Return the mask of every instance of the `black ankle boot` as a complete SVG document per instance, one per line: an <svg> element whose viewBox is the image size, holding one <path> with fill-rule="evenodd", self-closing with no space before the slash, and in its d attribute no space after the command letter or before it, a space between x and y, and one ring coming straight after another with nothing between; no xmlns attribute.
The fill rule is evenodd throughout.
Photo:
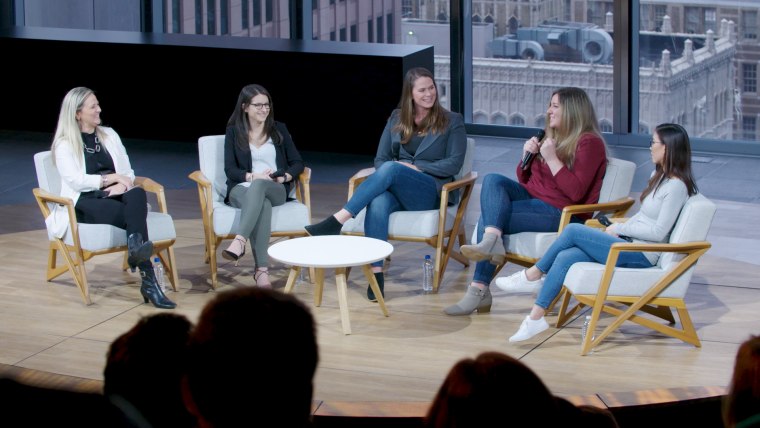
<svg viewBox="0 0 760 428"><path fill-rule="evenodd" d="M311 236L334 235L340 235L342 226L344 226L332 215L320 222L312 225L305 226L307 233Z"/></svg>
<svg viewBox="0 0 760 428"><path fill-rule="evenodd" d="M150 257L153 253L153 245L151 241L143 241L143 236L139 233L134 233L129 235L127 244L128 248L128 263L132 271L134 272L136 266L140 265L142 262L149 261Z"/></svg>
<svg viewBox="0 0 760 428"><path fill-rule="evenodd" d="M155 307L165 309L172 309L176 307L175 303L168 299L157 282L155 276L151 263L149 261L138 264L142 281L140 291L144 299L145 303L151 302Z"/></svg>
<svg viewBox="0 0 760 428"><path fill-rule="evenodd" d="M384 274L381 272L375 272L374 275L379 287L381 294L384 299ZM368 299L372 302L376 302L377 299L370 285L369 287L368 285L367 294Z"/></svg>

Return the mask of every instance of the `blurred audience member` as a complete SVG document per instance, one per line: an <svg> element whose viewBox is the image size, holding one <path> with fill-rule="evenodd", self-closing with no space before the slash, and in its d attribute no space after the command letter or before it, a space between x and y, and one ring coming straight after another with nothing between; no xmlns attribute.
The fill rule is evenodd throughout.
<svg viewBox="0 0 760 428"><path fill-rule="evenodd" d="M143 419L153 428L170 427L192 427L195 422L183 403L181 389L184 366L182 360L192 326L191 322L183 315L164 313L143 318L128 331L116 339L110 346L104 371L104 394L116 405L136 420Z"/></svg>
<svg viewBox="0 0 760 428"><path fill-rule="evenodd" d="M301 427L311 425L311 410L314 376L318 361L318 352L314 319L307 307L294 297L277 291L257 287L237 289L220 293L205 306L189 341L186 375L183 391L187 406L198 419L198 426L215 428L253 426L268 420L271 426Z"/></svg>
<svg viewBox="0 0 760 428"><path fill-rule="evenodd" d="M727 396L724 401L723 416L725 427L729 428L760 427L760 336L752 336L741 344L737 352L732 379Z"/></svg>
<svg viewBox="0 0 760 428"><path fill-rule="evenodd" d="M430 408L425 421L425 426L429 428L442 428L492 426L498 421L516 421L533 420L525 426L537 427L553 427L565 425L591 427L618 427L613 417L608 411L596 408L582 409L564 399L555 397L536 374L528 367L518 360L499 352L483 352L474 359L468 358L459 361L452 367L440 388Z"/></svg>

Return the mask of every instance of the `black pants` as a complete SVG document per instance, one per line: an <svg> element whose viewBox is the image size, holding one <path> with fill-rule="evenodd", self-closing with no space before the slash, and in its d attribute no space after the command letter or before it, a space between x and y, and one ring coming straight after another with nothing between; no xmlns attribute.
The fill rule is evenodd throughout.
<svg viewBox="0 0 760 428"><path fill-rule="evenodd" d="M127 237L134 233L141 233L144 240L149 240L146 220L147 216L147 198L144 189L135 187L121 195L112 197L98 197L101 191L82 193L75 206L77 221L81 223L98 224L108 224L127 230Z"/></svg>

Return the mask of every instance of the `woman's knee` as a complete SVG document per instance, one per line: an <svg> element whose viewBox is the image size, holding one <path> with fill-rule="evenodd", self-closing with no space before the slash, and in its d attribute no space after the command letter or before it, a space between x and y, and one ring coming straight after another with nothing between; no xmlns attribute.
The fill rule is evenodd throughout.
<svg viewBox="0 0 760 428"><path fill-rule="evenodd" d="M378 176L375 178L386 178L395 174L396 168L402 167L406 168L404 166L400 165L397 162L389 161L384 163L378 168L376 170L373 174Z"/></svg>
<svg viewBox="0 0 760 428"><path fill-rule="evenodd" d="M487 188L493 187L499 185L505 178L502 174L490 173L484 177L482 187Z"/></svg>

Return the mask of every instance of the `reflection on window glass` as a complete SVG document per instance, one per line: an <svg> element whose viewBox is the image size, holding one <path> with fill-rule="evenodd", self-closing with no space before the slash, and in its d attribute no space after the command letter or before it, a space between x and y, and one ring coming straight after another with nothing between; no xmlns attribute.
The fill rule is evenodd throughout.
<svg viewBox="0 0 760 428"><path fill-rule="evenodd" d="M553 91L564 86L576 86L585 89L592 100L600 123L612 123L613 55L613 1L586 1L566 0L544 1L508 1L500 2L472 0L472 22L473 121L477 123L526 127L544 127L546 110Z"/></svg>
<svg viewBox="0 0 760 428"><path fill-rule="evenodd" d="M639 106L640 132L651 132L656 125L665 121L678 123L686 128L691 137L721 140L759 140L755 124L760 113L760 99L757 89L757 58L760 53L760 45L757 38L757 15L760 3L742 2L727 2L719 7L695 2L642 1L640 13L641 19L641 30L639 34Z"/></svg>
<svg viewBox="0 0 760 428"><path fill-rule="evenodd" d="M171 10L171 14L166 17L167 21L166 28L176 33L189 33L211 35L227 35L247 37L289 37L290 28L289 15L290 0L194 0L194 8L187 8L179 7L183 0L164 0L166 10ZM194 28L186 28L185 22L195 22ZM315 11L320 2L315 2Z"/></svg>

